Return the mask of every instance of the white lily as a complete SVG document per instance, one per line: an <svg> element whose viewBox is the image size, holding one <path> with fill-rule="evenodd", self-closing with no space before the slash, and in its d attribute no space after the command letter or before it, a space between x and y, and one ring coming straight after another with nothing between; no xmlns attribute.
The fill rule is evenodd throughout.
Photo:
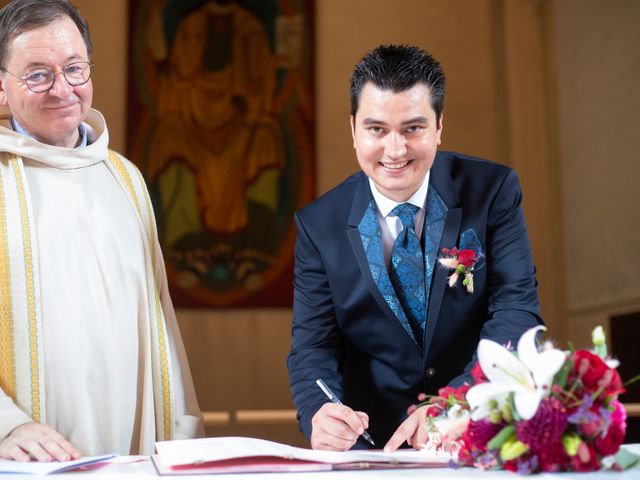
<svg viewBox="0 0 640 480"><path fill-rule="evenodd" d="M536 346L536 335L538 331L547 329L541 325L530 329L522 335L518 342L517 355L492 340L483 339L479 342L478 351L478 358L481 368L489 381L471 387L467 393L467 399L476 419L482 418L489 414L488 402L493 399L500 405L505 402L509 394L513 392L515 409L521 418L527 420L534 416L543 397L549 393L551 384L554 376L559 371L566 359L565 353L548 345L540 353Z"/></svg>

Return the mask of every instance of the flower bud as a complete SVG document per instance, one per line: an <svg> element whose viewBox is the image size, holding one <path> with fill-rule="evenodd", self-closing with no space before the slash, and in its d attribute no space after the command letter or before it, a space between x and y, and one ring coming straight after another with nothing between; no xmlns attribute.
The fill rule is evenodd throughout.
<svg viewBox="0 0 640 480"><path fill-rule="evenodd" d="M562 435L561 440L567 454L572 457L576 455L579 447L582 442L581 438L575 433L571 432L572 433L566 433Z"/></svg>
<svg viewBox="0 0 640 480"><path fill-rule="evenodd" d="M498 424L502 422L502 415L500 411L498 410L492 410L489 415L489 421L493 424Z"/></svg>
<svg viewBox="0 0 640 480"><path fill-rule="evenodd" d="M501 411L502 415L502 419L503 418L505 422L510 423L513 421L513 414L511 406L507 403L505 403L502 407Z"/></svg>
<svg viewBox="0 0 640 480"><path fill-rule="evenodd" d="M459 264L456 269L456 271L458 274L462 274L466 271L466 267L462 264Z"/></svg>
<svg viewBox="0 0 640 480"><path fill-rule="evenodd" d="M500 450L500 455L504 461L508 461L517 458L528 451L527 445L522 442L518 440L512 439L508 439L502 446Z"/></svg>
<svg viewBox="0 0 640 480"><path fill-rule="evenodd" d="M604 332L602 326L598 326L593 330L592 335L592 341L594 346L600 346L605 344L606 340Z"/></svg>

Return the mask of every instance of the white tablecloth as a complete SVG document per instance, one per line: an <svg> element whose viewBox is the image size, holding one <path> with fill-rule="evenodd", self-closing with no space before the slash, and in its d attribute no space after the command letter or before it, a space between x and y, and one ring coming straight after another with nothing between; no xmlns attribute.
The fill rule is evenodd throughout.
<svg viewBox="0 0 640 480"><path fill-rule="evenodd" d="M216 475L206 476L202 475L163 477L188 480L201 480L207 477L219 480L330 480L359 479L373 480L406 479L440 480L463 479L477 479L482 480L505 479L517 480L523 478L528 478L504 471L483 471L471 468L461 468L457 469L445 468L411 469L319 472L315 473L240 474L226 475ZM93 470L58 474L46 477L32 476L18 476L24 480L38 478L52 480L107 480L112 478L120 480L127 479L164 478L157 476L153 463L146 457L118 457L113 463ZM640 468L636 468L621 473L617 472L597 472L585 474L575 473L549 474L541 474L529 478L533 480L568 479L595 480L640 480ZM624 446L629 450L640 455L640 444ZM0 476L0 478L17 478L14 476Z"/></svg>

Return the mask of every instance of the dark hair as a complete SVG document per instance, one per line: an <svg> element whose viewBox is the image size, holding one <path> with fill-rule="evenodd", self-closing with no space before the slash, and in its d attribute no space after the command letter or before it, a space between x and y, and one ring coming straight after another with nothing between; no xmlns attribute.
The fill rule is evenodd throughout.
<svg viewBox="0 0 640 480"><path fill-rule="evenodd" d="M390 90L395 93L405 91L420 83L426 85L429 89L431 97L431 104L436 114L436 120L439 121L443 108L445 92L445 77L440 65L429 53L420 48L406 45L381 45L365 55L356 65L351 77L350 87L351 115L355 116L359 106L359 96L365 84L370 82L379 89Z"/></svg>
<svg viewBox="0 0 640 480"><path fill-rule="evenodd" d="M0 10L0 67L4 67L11 43L17 36L27 31L45 26L65 16L69 17L76 25L85 43L89 55L91 55L93 47L87 23L78 10L74 5L65 0L14 0Z"/></svg>

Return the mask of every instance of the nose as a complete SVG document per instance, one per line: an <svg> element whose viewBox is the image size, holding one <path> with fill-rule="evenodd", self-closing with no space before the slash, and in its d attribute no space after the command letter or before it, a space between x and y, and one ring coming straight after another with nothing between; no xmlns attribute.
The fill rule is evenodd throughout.
<svg viewBox="0 0 640 480"><path fill-rule="evenodd" d="M405 156L407 152L406 143L406 139L401 133L392 132L386 136L386 143L385 148L387 156L392 159L397 159L401 158Z"/></svg>
<svg viewBox="0 0 640 480"><path fill-rule="evenodd" d="M54 82L50 90L48 94L63 98L69 95L73 89L73 88L67 81L62 71L54 72Z"/></svg>

